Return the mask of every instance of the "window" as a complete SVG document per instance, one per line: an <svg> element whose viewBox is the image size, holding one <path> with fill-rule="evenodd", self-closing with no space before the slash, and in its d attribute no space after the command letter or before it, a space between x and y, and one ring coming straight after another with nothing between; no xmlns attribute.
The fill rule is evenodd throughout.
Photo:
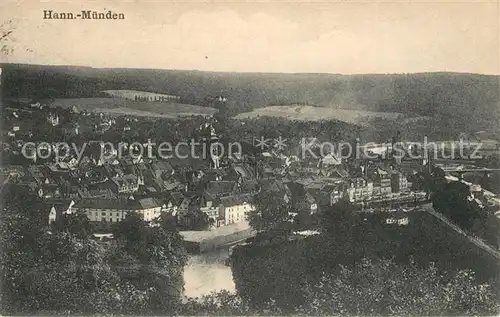
<svg viewBox="0 0 500 317"><path fill-rule="evenodd" d="M101 215L102 216L106 216L106 212L102 212Z"/></svg>

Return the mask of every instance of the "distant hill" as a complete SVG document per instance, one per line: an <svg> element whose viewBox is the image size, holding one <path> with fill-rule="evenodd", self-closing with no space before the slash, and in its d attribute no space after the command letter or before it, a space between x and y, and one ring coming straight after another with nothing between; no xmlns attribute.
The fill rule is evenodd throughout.
<svg viewBox="0 0 500 317"><path fill-rule="evenodd" d="M375 75L301 74L239 73L138 69L102 69L86 67L3 64L3 94L8 97L53 98L100 97L103 90L124 89L139 90L179 96L183 103L214 107L214 96L223 96L227 98L226 109L232 116L270 105L308 104L333 108L365 111L402 113L407 117L427 116L450 122L454 126L465 131L498 129L500 120L500 101L499 76L458 73L432 73Z"/></svg>

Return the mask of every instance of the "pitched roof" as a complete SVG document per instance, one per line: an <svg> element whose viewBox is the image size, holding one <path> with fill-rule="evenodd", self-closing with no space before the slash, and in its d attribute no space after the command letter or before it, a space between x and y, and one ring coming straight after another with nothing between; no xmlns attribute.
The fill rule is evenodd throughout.
<svg viewBox="0 0 500 317"><path fill-rule="evenodd" d="M147 209L160 207L162 205L154 198L143 198L138 201L139 204L142 209Z"/></svg>
<svg viewBox="0 0 500 317"><path fill-rule="evenodd" d="M252 178L253 176L252 170L247 166L242 164L237 164L239 165L234 165L232 168L237 174L244 178Z"/></svg>
<svg viewBox="0 0 500 317"><path fill-rule="evenodd" d="M163 172L169 172L173 169L172 165L168 162L164 160L159 160L152 163L151 164L151 169L156 171Z"/></svg>
<svg viewBox="0 0 500 317"><path fill-rule="evenodd" d="M58 210L64 210L68 209L71 204L73 200L68 198L53 198L46 201L49 206L53 206Z"/></svg>
<svg viewBox="0 0 500 317"><path fill-rule="evenodd" d="M235 187L236 182L230 181L211 181L207 183L206 187L206 191L208 194L218 196L232 193Z"/></svg>
<svg viewBox="0 0 500 317"><path fill-rule="evenodd" d="M350 175L349 174L346 170L339 168L330 169L328 174L330 178L346 178Z"/></svg>
<svg viewBox="0 0 500 317"><path fill-rule="evenodd" d="M194 169L205 169L209 167L210 163L206 160L201 159L197 158L189 157L190 153L188 153L184 154L189 156L188 157L184 159L178 158L172 158L168 160L168 162L172 167L174 170L180 168L185 168L193 170ZM185 155L181 153L180 155Z"/></svg>
<svg viewBox="0 0 500 317"><path fill-rule="evenodd" d="M262 179L259 183L262 190L273 191L279 191L277 192L284 191L289 191L288 187L282 183L282 182L272 178L265 178L267 179Z"/></svg>
<svg viewBox="0 0 500 317"><path fill-rule="evenodd" d="M75 207L76 208L102 209L114 209L112 210L118 209L129 210L136 209L133 207L137 206L136 202L132 200L128 200L120 198L115 199L95 198L84 198L76 202Z"/></svg>
<svg viewBox="0 0 500 317"><path fill-rule="evenodd" d="M258 184L257 180L244 180L241 184L239 188L240 191L244 193L253 192L259 191L258 190Z"/></svg>
<svg viewBox="0 0 500 317"><path fill-rule="evenodd" d="M174 175L172 175L167 178L163 179L159 179L155 178L151 179L155 185L159 188L169 191L179 187L183 185L183 183ZM148 180L147 177L146 180Z"/></svg>
<svg viewBox="0 0 500 317"><path fill-rule="evenodd" d="M75 203L75 208L105 209L116 210L141 210L150 208L161 207L160 203L156 199L150 198L145 198L138 200L129 200L121 198L112 199L96 198L84 198Z"/></svg>
<svg viewBox="0 0 500 317"><path fill-rule="evenodd" d="M252 203L253 201L253 196L251 195L230 195L232 196L222 197L219 199L220 203L226 207L232 206L241 205L245 203Z"/></svg>
<svg viewBox="0 0 500 317"><path fill-rule="evenodd" d="M335 155L331 153L328 154L321 159L322 163L328 165L340 165L341 163L341 158L340 158Z"/></svg>
<svg viewBox="0 0 500 317"><path fill-rule="evenodd" d="M178 192L170 192L165 201L168 205L169 202L172 202L172 205L177 206L179 206L182 202L184 198L184 196L182 193Z"/></svg>
<svg viewBox="0 0 500 317"><path fill-rule="evenodd" d="M291 182L286 185L290 190L292 197L296 197L301 196L305 194L305 191L304 184L297 181L298 182Z"/></svg>

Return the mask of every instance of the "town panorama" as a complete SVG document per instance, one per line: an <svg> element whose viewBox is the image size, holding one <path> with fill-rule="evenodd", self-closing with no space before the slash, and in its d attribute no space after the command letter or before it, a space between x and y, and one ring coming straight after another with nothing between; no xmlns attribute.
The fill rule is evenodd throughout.
<svg viewBox="0 0 500 317"><path fill-rule="evenodd" d="M135 4L60 6L49 1L35 11L44 34L31 27L33 41L17 46L30 35L15 26L17 20L1 25L1 55L8 62L0 63L1 118L0 195L1 208L1 315L191 316L195 315L416 316L494 316L500 314L500 76L491 73L454 71L477 65L488 58L487 51L474 49L487 35L468 36L475 24L449 29L445 20L432 12L399 14L388 4L380 4L384 11L371 7L372 15L363 15L362 6L326 6L313 12L306 6L283 12L262 6L256 12L227 4L202 5L231 9L206 12L174 4ZM466 41L457 52L431 40L436 38L457 41ZM470 20L481 24L480 18L462 12L458 24ZM441 27L440 32L424 32L427 19ZM416 47L417 41L422 47L418 56L400 48ZM420 40L407 44L399 35L407 33ZM376 63L394 51L393 64ZM327 15L335 16L339 25L328 25ZM109 37L110 27L124 31ZM346 12L353 23L334 12ZM402 66L398 71L384 71L395 65ZM445 60L434 49L449 53ZM42 58L52 52L53 63ZM393 31L385 32L385 25L394 25ZM351 64L351 53L360 61ZM419 28L409 27L412 20ZM236 71L225 69L234 64Z"/></svg>

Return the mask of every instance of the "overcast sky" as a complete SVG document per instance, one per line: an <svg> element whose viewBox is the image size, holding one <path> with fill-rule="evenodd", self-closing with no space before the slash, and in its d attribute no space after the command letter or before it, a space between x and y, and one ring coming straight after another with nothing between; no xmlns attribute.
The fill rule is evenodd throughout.
<svg viewBox="0 0 500 317"><path fill-rule="evenodd" d="M14 31L8 44L14 51L7 55L3 52L0 56L2 62L77 65L99 67L119 67L208 70L213 71L271 72L372 73L402 73L434 71L448 71L500 74L499 59L499 5L495 2L482 2L398 3L393 1L382 3L303 3L178 3L98 1L76 2L65 4L53 1L19 1L2 0L0 6L0 21L12 20ZM43 20L43 9L61 12L79 12L83 10L110 11L125 14L126 19L113 21L77 20Z"/></svg>

